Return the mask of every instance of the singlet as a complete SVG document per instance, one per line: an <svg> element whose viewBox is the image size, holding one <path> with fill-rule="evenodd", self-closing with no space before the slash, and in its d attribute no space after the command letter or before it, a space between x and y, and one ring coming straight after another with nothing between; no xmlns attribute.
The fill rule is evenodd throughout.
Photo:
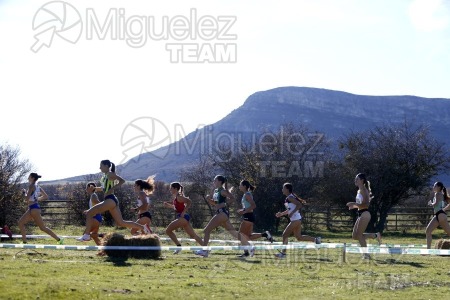
<svg viewBox="0 0 450 300"><path fill-rule="evenodd" d="M136 201L137 207L139 207L143 205L144 204L143 202L139 197ZM151 202L148 196L146 196L145 200L148 205L149 203L149 206Z"/></svg>
<svg viewBox="0 0 450 300"><path fill-rule="evenodd" d="M433 209L434 209L434 213L436 213L441 210L443 210L443 208L447 205L445 201L444 202L444 197L442 197L442 200L437 202L434 206ZM438 201L436 199L436 192L433 200L433 202L434 202ZM444 193L439 193L442 194Z"/></svg>
<svg viewBox="0 0 450 300"><path fill-rule="evenodd" d="M356 203L358 204L362 204L363 199L363 195L359 192L361 191L358 191L356 197Z"/></svg>
<svg viewBox="0 0 450 300"><path fill-rule="evenodd" d="M251 207L251 204L247 201L246 196L246 195L250 195L252 198L252 194L249 190L248 192L244 193L243 198L242 196L241 202L243 209L246 209Z"/></svg>
<svg viewBox="0 0 450 300"><path fill-rule="evenodd" d="M35 188L34 192L29 196L29 201L36 203L38 202L38 199L40 195L40 186L36 184L34 184Z"/></svg>
<svg viewBox="0 0 450 300"><path fill-rule="evenodd" d="M100 181L104 192L106 193L108 191L113 187L114 187L114 182L113 180L109 180L107 174L104 174L101 179Z"/></svg>
<svg viewBox="0 0 450 300"><path fill-rule="evenodd" d="M185 207L185 203L177 201L177 197L175 197L174 201L173 199L173 204L175 208L177 214L181 214L184 211Z"/></svg>
<svg viewBox="0 0 450 300"><path fill-rule="evenodd" d="M213 199L215 201L216 205L218 204L225 203L226 205L226 197L225 197L220 193L225 189L221 187L221 188L216 189L214 190Z"/></svg>
<svg viewBox="0 0 450 300"><path fill-rule="evenodd" d="M94 195L97 197L98 200L98 197L96 193L92 193L94 194L91 194L89 202L89 208L93 208L91 207L94 206L92 202L92 199Z"/></svg>
<svg viewBox="0 0 450 300"><path fill-rule="evenodd" d="M298 200L293 194L291 194L287 197L286 198L284 204L286 208L289 212L290 215L296 208L296 205L292 203L288 200L290 196L291 196ZM301 215L299 211L296 211L292 216L290 219L291 221L300 220L302 219Z"/></svg>

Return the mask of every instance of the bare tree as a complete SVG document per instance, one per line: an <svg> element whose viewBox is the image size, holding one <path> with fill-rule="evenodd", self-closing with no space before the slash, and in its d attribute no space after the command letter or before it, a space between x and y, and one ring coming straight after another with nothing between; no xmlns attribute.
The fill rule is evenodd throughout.
<svg viewBox="0 0 450 300"><path fill-rule="evenodd" d="M237 141L233 144L220 144L216 152L214 159L215 164L220 167L229 179L230 183L237 187L242 179L248 180L257 187L253 194L258 207L255 211L257 218L256 228L264 230L278 228L279 220L274 217L276 212L284 207L283 202L284 197L281 192L282 186L285 182L291 182L294 186L295 191L303 198L310 198L314 197L313 190L315 185L321 184L326 159L329 154L328 150L329 144L322 134L312 131L307 127L301 124L287 123L274 130L261 132L257 138L247 142Z"/></svg>
<svg viewBox="0 0 450 300"><path fill-rule="evenodd" d="M190 195L194 200L196 195L200 198L208 209L211 216L214 214L213 209L207 200L207 195L210 194L213 188L213 184L212 183L215 175L219 174L221 172L219 168L217 168L212 156L206 155L202 155L197 164L188 169L183 170L180 174L180 177L186 186L186 194Z"/></svg>
<svg viewBox="0 0 450 300"><path fill-rule="evenodd" d="M26 178L26 175L30 172L32 165L26 160L20 160L20 151L18 147L14 148L8 145L0 145L0 224L16 224L21 215L26 208L26 203L22 201L21 189L23 188L22 183Z"/></svg>

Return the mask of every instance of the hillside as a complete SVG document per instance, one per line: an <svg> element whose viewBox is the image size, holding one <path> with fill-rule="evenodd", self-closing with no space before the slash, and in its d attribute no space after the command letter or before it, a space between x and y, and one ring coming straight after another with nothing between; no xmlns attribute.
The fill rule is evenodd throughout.
<svg viewBox="0 0 450 300"><path fill-rule="evenodd" d="M406 120L418 124L429 124L432 135L440 141L445 141L450 131L450 99L435 99L410 96L373 96L357 95L344 92L313 88L299 87L282 87L274 89L255 93L246 100L244 104L219 121L189 134L183 139L152 152L142 154L132 159L120 167L120 174L127 179L143 178L156 172L158 180L170 181L178 180L180 169L188 167L199 158L199 152L209 152L209 145L214 145L219 141L231 136L236 137L240 135L246 137L259 134L266 129L277 130L281 124L289 122L301 122L306 124L311 130L323 133L329 138L334 139L341 136L350 130L363 130L377 125L402 123Z"/></svg>

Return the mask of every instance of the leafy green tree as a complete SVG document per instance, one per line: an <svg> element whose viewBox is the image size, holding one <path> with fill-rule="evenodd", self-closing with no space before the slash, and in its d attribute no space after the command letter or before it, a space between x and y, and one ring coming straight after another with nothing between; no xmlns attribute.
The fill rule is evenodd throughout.
<svg viewBox="0 0 450 300"><path fill-rule="evenodd" d="M339 141L339 153L335 158L335 162L329 165L326 171L325 178L326 185L322 185L322 195L328 195L331 203L344 207L346 202L353 201L356 191L354 184L354 179L357 173L365 173L371 184L373 197L369 207L372 217L368 227L368 231L383 231L389 211L392 207L413 196L421 194L431 184L431 180L439 174L445 173L450 165L450 157L446 146L443 142L437 141L431 136L427 127L421 125L416 126L406 122L400 125L387 125L360 132L351 132Z"/></svg>

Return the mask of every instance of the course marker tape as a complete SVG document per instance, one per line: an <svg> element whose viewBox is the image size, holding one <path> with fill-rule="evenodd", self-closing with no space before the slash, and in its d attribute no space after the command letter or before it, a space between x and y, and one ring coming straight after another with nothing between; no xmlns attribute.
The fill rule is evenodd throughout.
<svg viewBox="0 0 450 300"><path fill-rule="evenodd" d="M311 244L301 244L279 245L268 245L246 246L183 246L179 247L175 246L94 246L72 245L54 245L32 244L0 244L0 248L25 249L40 249L63 250L158 250L165 251L184 250L188 251L205 250L249 250L254 247L257 250L291 249L308 249L331 248L340 248L344 245L340 244L335 246L325 244L321 245Z"/></svg>
<svg viewBox="0 0 450 300"><path fill-rule="evenodd" d="M344 253L354 253L361 254L365 253L374 254L407 254L416 255L420 254L429 255L450 255L450 250L442 249L427 249L407 248L395 247L397 248L374 247L357 247L347 246L346 244L330 243L317 244L309 243L302 244L275 245L235 246L183 246L179 247L175 246L94 246L72 245L52 245L30 244L0 244L0 248L17 249L40 249L63 250L89 250L93 251L104 250L154 250L167 251L182 250L186 251L207 250L222 250L226 251L241 250L248 250L253 247L257 250L306 249L320 249L324 248L333 249L337 249L342 248Z"/></svg>
<svg viewBox="0 0 450 300"><path fill-rule="evenodd" d="M226 244L229 243L236 244L240 244L240 241L234 240L210 240L211 243L222 243ZM27 239L53 239L48 235L26 235ZM179 238L177 239L181 242L185 241L188 242L197 242L193 239L183 238ZM65 239L75 239L80 237L81 235L79 236L58 236ZM257 244L270 244L270 242L266 241L252 241L252 243ZM161 242L162 241L167 241L171 242L171 239L167 237L160 237ZM19 235L12 235L12 238L20 238L23 236ZM3 238L10 238L6 235L2 234L0 237ZM274 242L274 244L281 244L281 242Z"/></svg>
<svg viewBox="0 0 450 300"><path fill-rule="evenodd" d="M374 244L369 244L368 247L375 247L398 248L427 248L427 245L421 244L380 244L382 245ZM242 242L235 240L210 240L210 243L229 244L239 244ZM50 235L27 235L26 237L30 239L51 239ZM281 242L277 242L271 243L267 241L249 241L253 244L272 245L277 244L281 245ZM177 238L181 242L196 242L194 239L182 238ZM68 239L75 239L81 237L79 236L60 236L61 238ZM347 247L359 247L359 244L353 243L346 243ZM167 237L160 237L159 240L167 242L171 242L171 239ZM13 235L12 238L21 238L21 235ZM7 235L2 234L0 238L8 238ZM290 244L303 244L300 242L290 242Z"/></svg>
<svg viewBox="0 0 450 300"><path fill-rule="evenodd" d="M346 247L346 253L358 253L362 254L364 253L373 254L377 253L378 254L407 254L416 255L420 254L427 255L443 255L447 256L450 255L450 250L444 249L420 249L416 248L396 247L387 248L381 247Z"/></svg>

